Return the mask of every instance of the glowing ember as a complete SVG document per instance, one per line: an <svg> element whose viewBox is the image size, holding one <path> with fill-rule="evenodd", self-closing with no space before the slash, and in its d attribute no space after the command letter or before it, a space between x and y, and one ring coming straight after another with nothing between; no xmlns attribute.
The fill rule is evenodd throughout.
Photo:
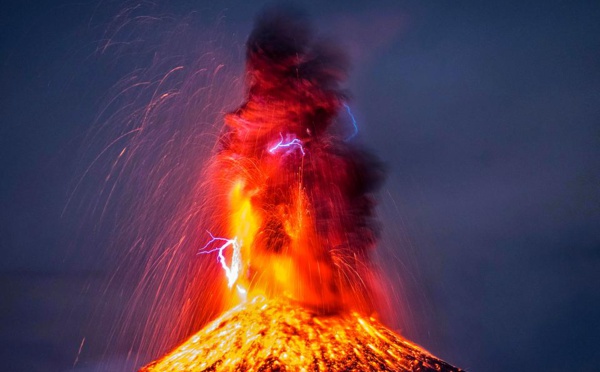
<svg viewBox="0 0 600 372"><path fill-rule="evenodd" d="M395 371L461 371L434 357L417 346L403 339L380 324L373 318L363 317L356 313L350 313L333 317L321 316L304 308L285 302L270 300L259 297L248 303L228 311L162 359L144 368L142 372L209 371Z"/></svg>

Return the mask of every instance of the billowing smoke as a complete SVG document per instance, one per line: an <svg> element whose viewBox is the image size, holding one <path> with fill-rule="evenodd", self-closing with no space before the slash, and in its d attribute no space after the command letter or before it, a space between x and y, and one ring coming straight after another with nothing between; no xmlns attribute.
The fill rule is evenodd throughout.
<svg viewBox="0 0 600 372"><path fill-rule="evenodd" d="M225 117L226 128L208 173L215 207L211 208L212 218L219 220L214 227L220 235L235 239L240 244L241 272L237 283L244 292L264 293L271 296L282 296L326 312L352 308L371 310L376 291L369 253L376 243L377 225L374 216L373 193L384 178L381 164L372 156L346 140L337 118L348 98L342 87L347 74L348 63L345 55L336 45L316 37L305 15L295 10L272 8L259 15L247 43L246 79L247 85L246 100L239 108Z"/></svg>

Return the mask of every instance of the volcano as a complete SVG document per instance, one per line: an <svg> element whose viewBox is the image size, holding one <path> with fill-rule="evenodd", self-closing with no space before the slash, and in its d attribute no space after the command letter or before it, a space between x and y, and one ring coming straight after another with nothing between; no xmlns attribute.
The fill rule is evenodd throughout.
<svg viewBox="0 0 600 372"><path fill-rule="evenodd" d="M383 371L409 372L428 371L448 372L461 370L438 359L414 344L402 338L371 317L364 317L356 313L321 315L309 309L287 301L267 299L263 297L256 297L251 301L229 310L163 358L141 369L140 372L166 372L187 371L191 372L252 371L270 372L299 371Z"/></svg>
<svg viewBox="0 0 600 372"><path fill-rule="evenodd" d="M351 114L343 84L347 64L345 54L329 42L314 37L306 18L294 12L271 10L260 16L247 42L246 69L247 91L246 100L239 108L224 117L225 125L214 155L208 163L203 189L209 197L198 203L206 214L206 229L211 239L197 251L199 255L213 255L224 271L228 289L221 292L233 307L167 355L142 369L147 372L191 371L459 371L399 336L366 314L376 313L377 295L382 293L369 252L375 248L378 234L374 193L383 180L382 166L376 158L351 141L356 133L349 135L341 129L340 111ZM190 295L201 303L202 293Z"/></svg>

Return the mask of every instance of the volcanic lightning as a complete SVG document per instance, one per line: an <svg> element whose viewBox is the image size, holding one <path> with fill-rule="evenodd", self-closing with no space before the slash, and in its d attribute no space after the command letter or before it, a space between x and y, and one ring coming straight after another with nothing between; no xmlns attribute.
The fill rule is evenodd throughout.
<svg viewBox="0 0 600 372"><path fill-rule="evenodd" d="M458 371L392 332L374 318L380 289L369 255L377 240L378 224L374 215L374 193L384 177L381 163L373 156L347 141L357 135L356 121L347 103L348 98L342 84L346 77L347 63L344 53L333 45L315 37L305 17L292 11L279 11L271 9L260 15L247 42L246 67L247 98L239 108L225 116L225 126L215 153L207 165L207 200L202 204L206 211L211 239L197 252L201 255L216 254L229 289L236 287L240 296L231 295L234 307L165 356L146 367L142 371ZM351 118L355 132L345 138L330 129L343 108Z"/></svg>
<svg viewBox="0 0 600 372"><path fill-rule="evenodd" d="M299 139L295 138L285 141L283 136L280 132L280 137L281 137L280 141L268 150L272 154L282 148L295 148L299 149L303 156L305 154L302 144L302 143Z"/></svg>
<svg viewBox="0 0 600 372"><path fill-rule="evenodd" d="M218 258L228 280L228 286L231 288L238 278L241 265L240 248L240 244L237 240L237 238L229 239L215 237L209 232L208 232L212 239L197 253L202 254L206 254L218 252ZM224 250L229 247L232 247L232 255L231 264L227 266ZM217 248L208 250L204 250L214 242L223 242L223 244Z"/></svg>

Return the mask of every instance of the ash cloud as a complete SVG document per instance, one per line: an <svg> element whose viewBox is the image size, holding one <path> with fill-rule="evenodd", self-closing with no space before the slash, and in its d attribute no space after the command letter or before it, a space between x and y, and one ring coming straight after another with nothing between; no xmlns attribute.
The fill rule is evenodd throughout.
<svg viewBox="0 0 600 372"><path fill-rule="evenodd" d="M296 9L278 7L267 9L257 17L254 28L247 42L247 100L224 120L228 127L213 165L214 179L244 179L245 192L252 195L252 205L260 216L261 225L252 249L253 254L270 257L262 267L250 267L248 280L254 283L272 270L267 266L280 259L291 259L294 274L303 286L291 298L327 310L354 307L371 310L376 299L376 281L368 252L376 245L378 226L374 213L374 193L382 183L384 176L382 164L374 155L348 142L333 128L338 114L348 99L348 94L343 88L349 65L347 55L332 42L316 36L306 14ZM272 292L290 292L286 284L277 284ZM294 217L302 207L307 210L302 223ZM285 142L292 144L284 149L277 147Z"/></svg>

